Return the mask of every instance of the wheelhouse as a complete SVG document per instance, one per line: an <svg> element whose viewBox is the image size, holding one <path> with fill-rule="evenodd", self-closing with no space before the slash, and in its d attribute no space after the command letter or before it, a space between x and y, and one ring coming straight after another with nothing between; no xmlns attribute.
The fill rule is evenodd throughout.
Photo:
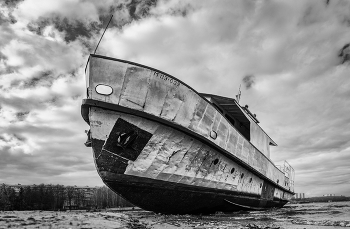
<svg viewBox="0 0 350 229"><path fill-rule="evenodd" d="M208 94L201 93L201 95L207 99L213 106L217 108L222 115L234 126L237 131L249 141L262 153L270 159L270 146L278 146L263 130L258 124L259 122L255 115L251 113L247 106L243 107L239 105L235 99L220 96L216 95Z"/></svg>

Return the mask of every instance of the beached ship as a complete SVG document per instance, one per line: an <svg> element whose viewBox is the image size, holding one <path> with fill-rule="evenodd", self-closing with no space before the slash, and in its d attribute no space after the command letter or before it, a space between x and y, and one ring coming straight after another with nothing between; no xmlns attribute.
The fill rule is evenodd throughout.
<svg viewBox="0 0 350 229"><path fill-rule="evenodd" d="M99 175L107 186L132 203L146 210L163 213L183 214L188 213L212 213L217 211L226 212L241 210L260 210L285 205L294 194L294 170L286 161L282 167L277 167L270 159L270 146L277 145L261 128L256 117L245 107L240 106L235 99L214 95L198 93L189 86L172 76L153 68L127 61L91 54L86 69L87 98L82 101L82 116L90 126L86 146L92 147L96 167Z"/></svg>

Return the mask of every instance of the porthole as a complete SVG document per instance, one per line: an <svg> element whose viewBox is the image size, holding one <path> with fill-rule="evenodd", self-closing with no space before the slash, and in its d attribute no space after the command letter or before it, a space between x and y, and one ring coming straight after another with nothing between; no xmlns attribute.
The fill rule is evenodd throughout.
<svg viewBox="0 0 350 229"><path fill-rule="evenodd" d="M244 173L241 174L241 180L244 176Z"/></svg>
<svg viewBox="0 0 350 229"><path fill-rule="evenodd" d="M250 178L249 183L253 182L252 181L252 178Z"/></svg>
<svg viewBox="0 0 350 229"><path fill-rule="evenodd" d="M235 172L235 168L232 168L231 170L231 174L233 174Z"/></svg>
<svg viewBox="0 0 350 229"><path fill-rule="evenodd" d="M111 87L107 85L100 84L96 86L95 89L98 94L107 95L113 94L112 93L113 91L112 87Z"/></svg>
<svg viewBox="0 0 350 229"><path fill-rule="evenodd" d="M214 165L218 164L219 160L220 159L216 159L213 161Z"/></svg>
<svg viewBox="0 0 350 229"><path fill-rule="evenodd" d="M279 179L277 179L277 185L279 183Z"/></svg>
<svg viewBox="0 0 350 229"><path fill-rule="evenodd" d="M217 133L215 131L211 131L210 133L210 137L215 140L217 137Z"/></svg>

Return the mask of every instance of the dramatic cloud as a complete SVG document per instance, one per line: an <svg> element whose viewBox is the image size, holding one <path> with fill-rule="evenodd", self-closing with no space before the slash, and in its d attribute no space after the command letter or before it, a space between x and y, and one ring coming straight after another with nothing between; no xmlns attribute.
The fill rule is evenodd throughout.
<svg viewBox="0 0 350 229"><path fill-rule="evenodd" d="M243 80L242 80L245 85L246 89L250 89L253 85L255 82L255 76L253 75L248 75L244 77Z"/></svg>
<svg viewBox="0 0 350 229"><path fill-rule="evenodd" d="M252 112L257 114L262 127L280 145L272 150L272 160L279 163L286 159L296 170L296 192L304 192L307 196L331 193L347 195L350 190L349 182L350 178L347 162L350 156L350 80L349 76L350 2L346 0L311 1L213 0L189 1L185 0L143 1L137 0L121 1L65 0L61 1L47 0L3 1L0 6L0 149L1 156L0 183L53 183L89 185L102 184L95 171L90 150L83 146L86 136L83 130L88 128L80 116L80 104L85 92L84 69L89 53L93 52L107 22L113 13L113 19L97 51L98 54L134 61L159 69L177 77L200 92L211 93L234 98L242 84L241 104L248 104Z"/></svg>

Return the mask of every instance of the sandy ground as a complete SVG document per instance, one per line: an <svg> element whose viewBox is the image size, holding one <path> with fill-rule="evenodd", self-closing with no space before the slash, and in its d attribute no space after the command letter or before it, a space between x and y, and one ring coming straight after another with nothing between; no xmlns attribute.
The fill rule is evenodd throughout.
<svg viewBox="0 0 350 229"><path fill-rule="evenodd" d="M157 214L141 210L123 209L109 209L106 211L97 212L77 211L68 211L64 212L50 211L0 211L0 229L5 228L78 228L84 229L95 228L121 228L144 229L159 229L163 228L168 229L190 228L203 229L228 229L232 228L249 229L314 229L318 228L327 229L350 227L350 221L344 220L335 223L328 220L315 222L311 220L308 221L303 218L292 216L296 213L291 214L291 208L287 208L282 210L274 210L262 212L241 212L229 214L217 214L204 216L194 215L167 215Z"/></svg>
<svg viewBox="0 0 350 229"><path fill-rule="evenodd" d="M165 215L155 214L151 212L143 211L127 211L109 210L107 211L97 212L75 211L58 212L54 211L6 211L0 212L0 228L79 228L83 229L94 228L108 228L157 229L164 228L168 229L179 228L255 228L281 228L253 224L236 222L221 220L219 215L209 217L185 215Z"/></svg>
<svg viewBox="0 0 350 229"><path fill-rule="evenodd" d="M127 214L115 212L97 212L75 211L58 212L50 211L8 211L4 212L0 212L0 228L73 228L79 228L83 229L96 228L150 228L143 223L135 220Z"/></svg>

